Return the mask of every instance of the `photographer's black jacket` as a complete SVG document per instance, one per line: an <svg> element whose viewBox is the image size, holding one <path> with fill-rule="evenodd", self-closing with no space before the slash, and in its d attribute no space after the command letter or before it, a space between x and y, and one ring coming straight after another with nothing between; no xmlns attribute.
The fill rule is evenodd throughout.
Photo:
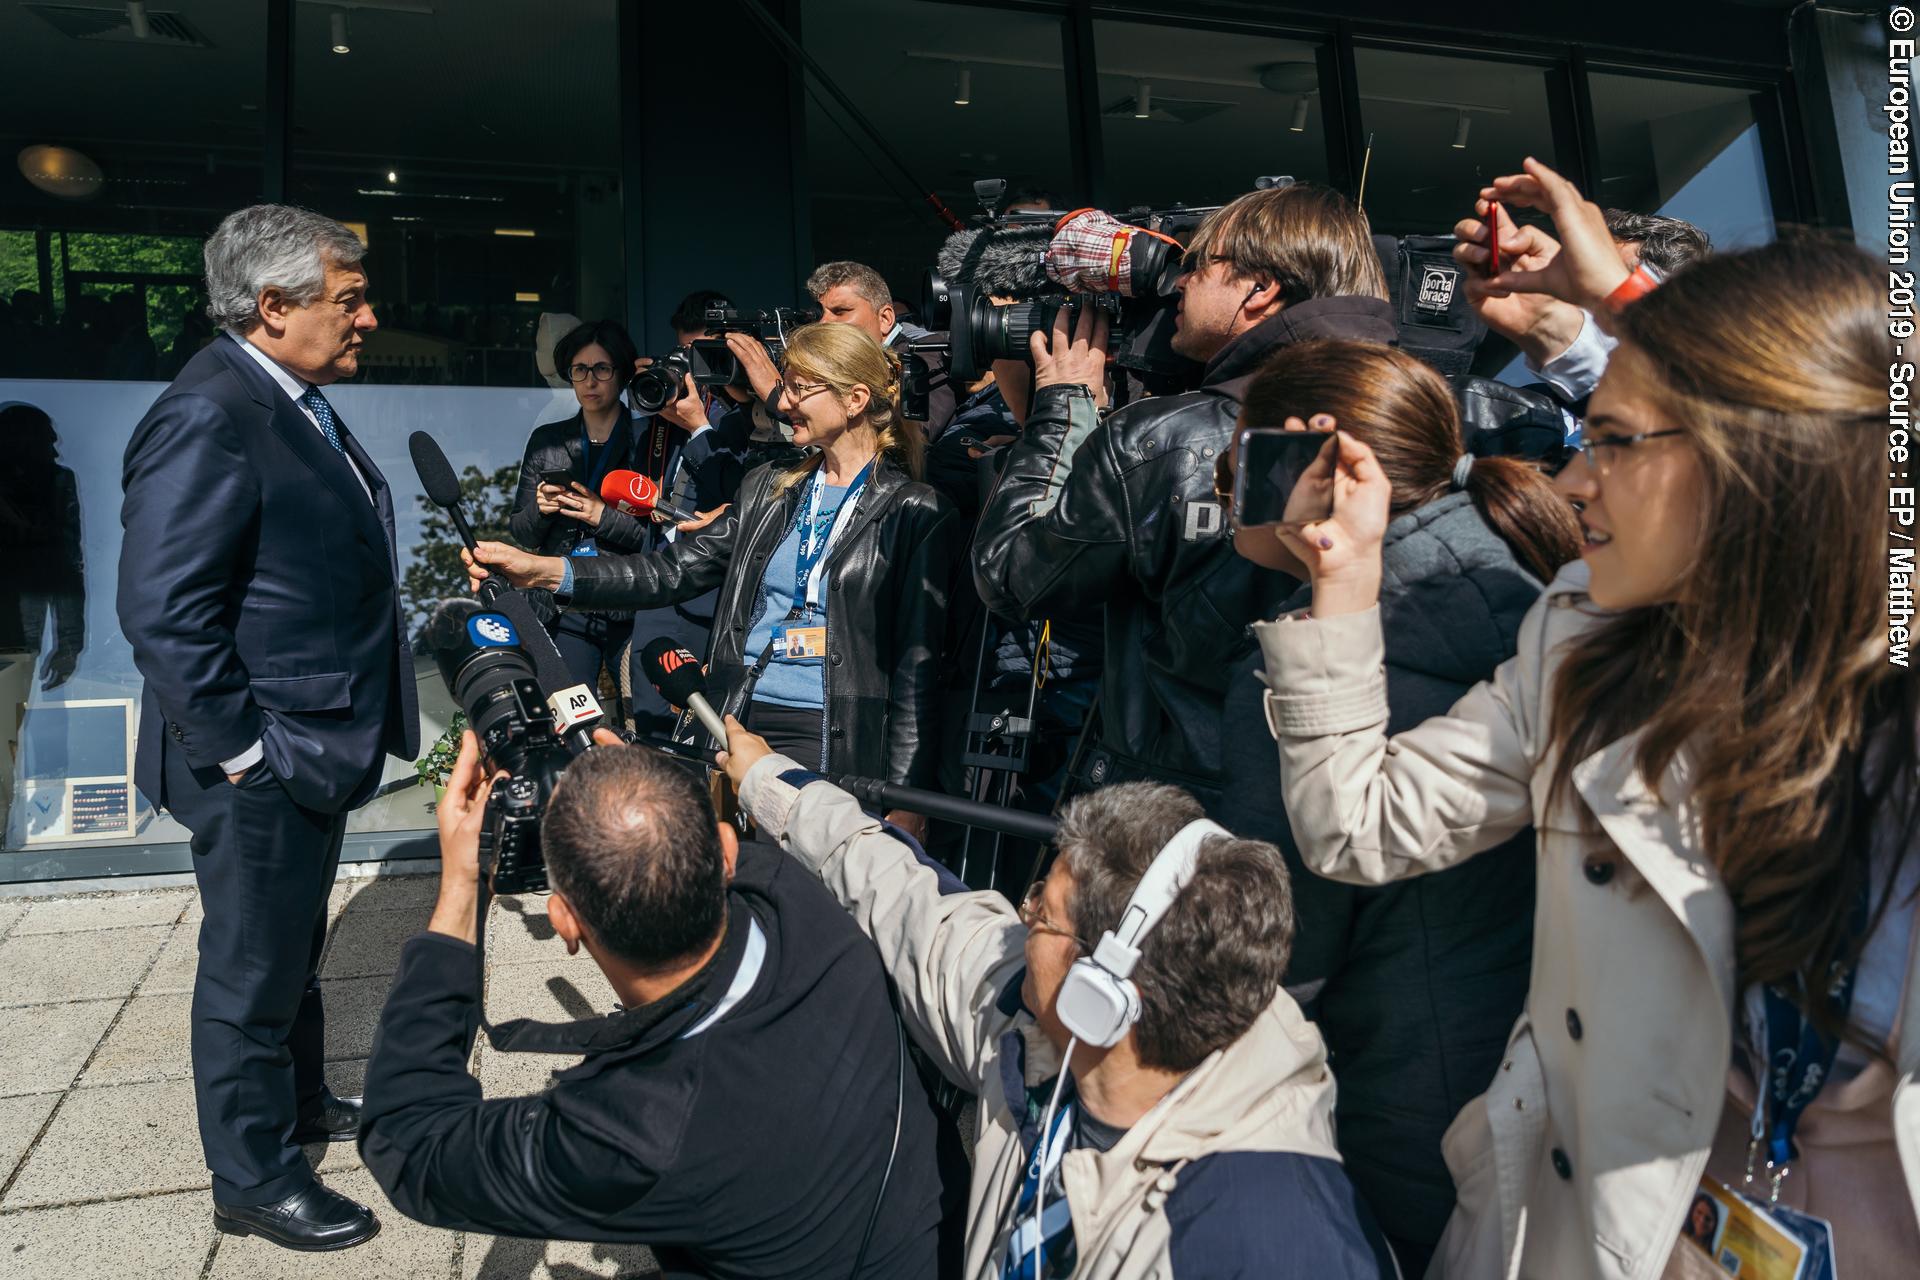
<svg viewBox="0 0 1920 1280"><path fill-rule="evenodd" d="M1037 392L1022 437L1010 447L999 485L982 515L972 552L975 583L991 611L1018 620L1105 607L1106 659L1101 702L1101 746L1117 772L1099 781L1152 775L1187 785L1207 801L1220 775L1220 718L1229 672L1251 645L1244 630L1257 614L1251 586L1258 569L1235 554L1225 514L1214 494L1214 463L1231 444L1244 386L1268 355L1284 345L1312 338L1346 338L1392 344L1398 332L1390 304L1366 297L1317 298L1292 306L1234 340L1207 365L1200 391L1137 401L1099 421L1087 388L1055 386Z"/></svg>
<svg viewBox="0 0 1920 1280"><path fill-rule="evenodd" d="M650 1006L575 1024L591 1053L538 1096L486 1099L467 1068L479 1017L473 947L429 932L407 942L368 1063L359 1150L393 1205L411 1218L442 1227L524 1237L643 1243L654 1248L670 1276L836 1278L850 1275L892 1145L901 1057L896 1022L880 960L852 920L805 869L771 846L743 844L730 893L729 933L702 989L672 1009ZM942 1201L933 1106L909 1061L897 1156L861 1275L869 1277L940 1276ZM709 1026L700 1025L743 967L753 921L766 941L758 976L744 997Z"/></svg>

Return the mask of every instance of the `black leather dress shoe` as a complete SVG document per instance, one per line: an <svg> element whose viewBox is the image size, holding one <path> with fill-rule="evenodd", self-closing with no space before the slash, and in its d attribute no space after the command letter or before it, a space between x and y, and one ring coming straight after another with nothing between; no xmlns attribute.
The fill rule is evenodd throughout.
<svg viewBox="0 0 1920 1280"><path fill-rule="evenodd" d="M228 1235L257 1236L290 1250L321 1251L344 1249L363 1243L377 1234L381 1226L371 1209L316 1183L282 1200L261 1206L227 1206L215 1201L214 1222L217 1230Z"/></svg>
<svg viewBox="0 0 1920 1280"><path fill-rule="evenodd" d="M317 1106L305 1111L298 1117L292 1136L295 1145L334 1142L351 1142L357 1137L363 1101L359 1096L341 1098L328 1093Z"/></svg>

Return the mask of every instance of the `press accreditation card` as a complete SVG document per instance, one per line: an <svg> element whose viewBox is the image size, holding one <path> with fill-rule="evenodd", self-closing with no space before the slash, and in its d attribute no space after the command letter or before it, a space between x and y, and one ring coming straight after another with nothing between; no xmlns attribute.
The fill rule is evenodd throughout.
<svg viewBox="0 0 1920 1280"><path fill-rule="evenodd" d="M1681 1230L1682 1242L1703 1250L1724 1273L1746 1280L1837 1280L1832 1247L1832 1228L1828 1222L1777 1204L1768 1208L1707 1175L1701 1181Z"/></svg>
<svg viewBox="0 0 1920 1280"><path fill-rule="evenodd" d="M775 626L772 638L774 659L785 661L799 661L822 658L825 653L826 629L824 625L805 626L788 623Z"/></svg>

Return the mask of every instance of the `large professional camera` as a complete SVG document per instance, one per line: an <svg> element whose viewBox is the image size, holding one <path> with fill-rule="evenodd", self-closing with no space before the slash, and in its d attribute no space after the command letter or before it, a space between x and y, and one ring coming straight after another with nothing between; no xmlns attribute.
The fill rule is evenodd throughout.
<svg viewBox="0 0 1920 1280"><path fill-rule="evenodd" d="M491 611L471 599L451 599L440 605L427 624L426 641L454 698L477 737L489 772L505 771L489 795L480 842L480 872L496 895L545 891L548 881L540 839L540 821L555 784L577 752L562 736L514 623L504 613Z"/></svg>
<svg viewBox="0 0 1920 1280"><path fill-rule="evenodd" d="M926 304L936 326L950 331L949 366L956 378L970 382L997 360L1029 360L1031 333L1050 329L1063 306L1075 322L1082 307L1095 306L1107 313L1113 364L1165 390L1196 381L1200 366L1171 350L1176 285L1184 244L1211 208L1133 209L1117 216L1096 210L996 212L1007 185L1002 179L974 183L982 209L971 228L950 236L925 284ZM1261 179L1261 185L1280 185L1291 179Z"/></svg>
<svg viewBox="0 0 1920 1280"><path fill-rule="evenodd" d="M783 307L744 315L730 307L708 308L704 317L708 337L699 338L655 360L635 376L628 389L635 408L654 413L678 398L689 375L697 387L750 387L745 369L724 340L727 333L746 333L760 342L776 365L784 351L787 332L816 318L813 312L800 308Z"/></svg>

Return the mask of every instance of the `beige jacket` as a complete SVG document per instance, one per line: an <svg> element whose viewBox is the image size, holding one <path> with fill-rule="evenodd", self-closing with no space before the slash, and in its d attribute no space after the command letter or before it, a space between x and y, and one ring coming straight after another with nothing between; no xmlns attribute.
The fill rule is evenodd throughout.
<svg viewBox="0 0 1920 1280"><path fill-rule="evenodd" d="M1357 883L1382 883L1450 866L1533 825L1539 830L1536 929L1529 998L1492 1086L1458 1116L1442 1143L1459 1199L1429 1275L1452 1279L1655 1280L1669 1255L1714 1140L1725 1094L1735 1022L1732 902L1703 853L1684 756L1663 781L1664 803L1640 780L1631 735L1577 763L1571 779L1605 834L1583 834L1576 814L1546 803L1553 764L1546 751L1546 716L1558 647L1602 616L1586 597L1587 569L1576 563L1562 572L1523 624L1516 655L1443 715L1389 739L1379 611L1327 619L1283 619L1256 627L1266 658L1269 722L1278 740L1287 811L1304 860L1320 874ZM1900 1027L1893 1118L1909 1194L1920 1211L1920 984L1909 975Z"/></svg>
<svg viewBox="0 0 1920 1280"><path fill-rule="evenodd" d="M1273 1259L1294 1248L1298 1257L1328 1242L1330 1221L1355 1200L1331 1136L1334 1090L1320 1036L1283 990L1250 1032L1197 1067L1107 1153L1084 1149L1068 1152L1062 1170L1078 1249L1074 1280L1175 1280L1173 1237L1201 1214L1217 1214L1207 1231L1208 1248L1240 1251L1226 1267L1211 1253L1204 1274L1307 1275L1330 1280L1384 1274L1361 1249L1340 1253L1353 1239L1338 1239L1326 1254L1337 1261L1301 1270ZM872 938L894 983L909 1034L952 1082L980 1095L968 1213L965 1274L978 1280L998 1277L1037 1119L1028 1113L1028 1090L1057 1076L1059 1055L1019 1003L1026 932L1010 902L998 892L969 892L955 878L890 835L847 794L777 754L755 764L742 789L742 802L763 831L816 872ZM1243 1161L1223 1178L1199 1174L1209 1155L1277 1152L1316 1158L1282 1163L1288 1183L1267 1183ZM1204 1194L1181 1198L1184 1177Z"/></svg>

